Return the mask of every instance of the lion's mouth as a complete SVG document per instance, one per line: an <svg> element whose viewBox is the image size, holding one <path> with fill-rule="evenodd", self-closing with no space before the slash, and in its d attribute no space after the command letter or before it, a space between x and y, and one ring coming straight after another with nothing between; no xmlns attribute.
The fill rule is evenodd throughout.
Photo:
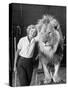
<svg viewBox="0 0 68 90"><path fill-rule="evenodd" d="M45 46L51 46L52 42L53 42L53 38L49 37L48 38L47 37L45 41L44 39Z"/></svg>

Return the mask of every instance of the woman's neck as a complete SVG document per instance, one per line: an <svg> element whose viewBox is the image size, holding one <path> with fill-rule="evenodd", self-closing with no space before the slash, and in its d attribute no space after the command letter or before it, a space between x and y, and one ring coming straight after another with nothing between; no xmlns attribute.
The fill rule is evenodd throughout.
<svg viewBox="0 0 68 90"><path fill-rule="evenodd" d="M28 35L27 37L29 41L30 43L31 41L31 40Z"/></svg>

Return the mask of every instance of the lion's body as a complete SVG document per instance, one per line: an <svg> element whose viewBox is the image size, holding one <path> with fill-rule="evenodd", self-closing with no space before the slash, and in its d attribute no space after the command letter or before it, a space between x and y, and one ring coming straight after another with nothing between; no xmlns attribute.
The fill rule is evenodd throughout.
<svg viewBox="0 0 68 90"><path fill-rule="evenodd" d="M63 44L63 37L60 27L60 25L56 19L51 16L47 15L46 15L41 19L40 19L37 25L36 24L40 38L39 36L39 45L38 43L39 49L39 59L42 65L44 70L45 78L46 82L45 80L46 84L48 82L47 80L48 78L50 82L51 78L56 82L56 76L58 75L58 71L60 63L60 62L62 59L62 53L63 49L62 51ZM47 66L49 63L54 65L55 70L55 74L54 72L55 75L50 75L48 70ZM60 43L61 41L62 43L62 44Z"/></svg>

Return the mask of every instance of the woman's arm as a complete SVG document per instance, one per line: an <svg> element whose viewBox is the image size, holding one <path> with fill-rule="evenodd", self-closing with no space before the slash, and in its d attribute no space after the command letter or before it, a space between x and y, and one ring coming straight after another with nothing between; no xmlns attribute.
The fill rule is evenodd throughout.
<svg viewBox="0 0 68 90"><path fill-rule="evenodd" d="M28 47L27 54L29 56L31 56L33 54L35 45L36 42L34 38L33 38L30 43Z"/></svg>

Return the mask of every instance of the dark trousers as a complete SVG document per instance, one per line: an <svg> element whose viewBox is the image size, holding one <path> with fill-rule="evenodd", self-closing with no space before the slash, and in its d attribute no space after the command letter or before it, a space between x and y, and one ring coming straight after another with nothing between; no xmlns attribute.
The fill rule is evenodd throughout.
<svg viewBox="0 0 68 90"><path fill-rule="evenodd" d="M20 83L21 86L29 86L31 81L33 70L33 60L34 59L30 58L31 59L22 57L19 56L17 64L17 70Z"/></svg>

